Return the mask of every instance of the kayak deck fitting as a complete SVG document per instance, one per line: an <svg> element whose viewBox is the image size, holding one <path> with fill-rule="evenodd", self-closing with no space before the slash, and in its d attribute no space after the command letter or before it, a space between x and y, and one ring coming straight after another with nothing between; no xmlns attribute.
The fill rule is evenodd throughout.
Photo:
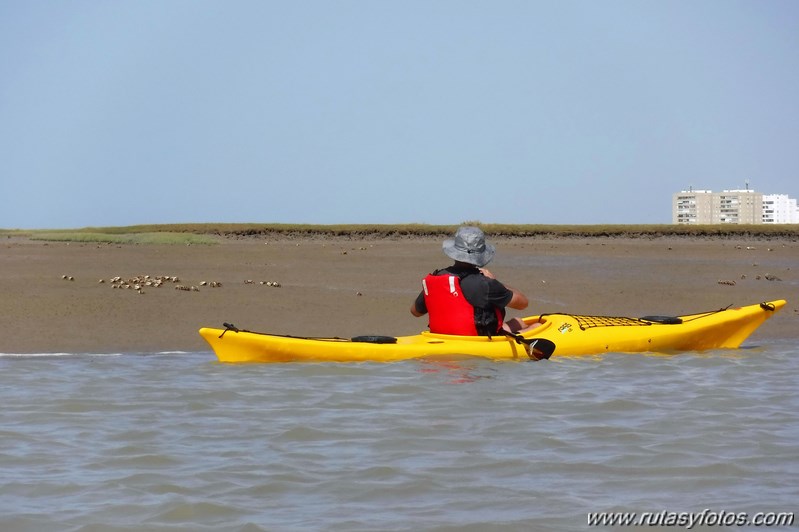
<svg viewBox="0 0 799 532"><path fill-rule="evenodd" d="M555 313L522 318L528 324L540 322L539 326L521 335L495 336L459 336L422 332L416 335L395 337L385 336L363 336L351 338L312 338L260 333L238 329L230 324L225 324L226 329L202 328L198 332L210 345L220 362L237 363L316 362L392 362L418 358L475 356L498 360L535 360L552 356L572 356L593 355L612 352L627 353L671 353L726 348L738 348L758 327L786 304L784 299L739 307L729 307L712 311L680 316L647 316L640 318L578 315Z"/></svg>

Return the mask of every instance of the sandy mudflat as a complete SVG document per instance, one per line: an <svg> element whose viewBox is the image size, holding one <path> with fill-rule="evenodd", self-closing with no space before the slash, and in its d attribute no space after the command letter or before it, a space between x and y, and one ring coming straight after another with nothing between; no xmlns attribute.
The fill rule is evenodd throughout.
<svg viewBox="0 0 799 532"><path fill-rule="evenodd" d="M283 334L346 337L362 334L407 335L427 327L424 318L413 318L407 309L419 290L422 275L449 264L436 238L381 239L334 237L220 239L220 244L204 246L91 244L43 242L13 237L0 240L0 353L208 351L197 331L200 326L219 326L226 321L246 329ZM749 342L799 338L799 243L791 239L702 238L676 237L644 238L533 238L496 238L497 256L489 267L500 280L525 292L533 302L526 312L511 311L510 316L560 312L634 316L696 312L786 298L789 305L757 331ZM145 275L178 277L181 281L141 290L112 288L112 277L127 279ZM199 291L175 290L176 285L197 286ZM200 286L202 282L221 282L221 287ZM279 282L279 288L261 282Z"/></svg>

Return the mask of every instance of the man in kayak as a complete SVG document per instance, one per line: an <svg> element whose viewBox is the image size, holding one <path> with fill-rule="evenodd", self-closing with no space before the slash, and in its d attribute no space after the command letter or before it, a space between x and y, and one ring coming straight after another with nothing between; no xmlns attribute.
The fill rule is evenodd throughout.
<svg viewBox="0 0 799 532"><path fill-rule="evenodd" d="M502 329L512 333L518 333L537 327L538 323L528 326L518 317L505 322L505 307L522 310L528 306L528 299L523 293L500 282L484 266L492 260L495 253L495 246L486 243L483 231L476 227L465 226L458 229L454 238L445 240L442 246L444 253L455 261L452 266L433 272L422 280L423 289L410 308L412 315L419 317L429 313L429 327L431 332L444 334L492 336L500 334Z"/></svg>

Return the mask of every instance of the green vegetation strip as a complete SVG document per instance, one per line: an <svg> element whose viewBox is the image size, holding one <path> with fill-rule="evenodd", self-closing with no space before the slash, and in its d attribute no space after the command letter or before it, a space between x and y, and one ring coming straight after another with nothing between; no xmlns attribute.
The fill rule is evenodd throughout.
<svg viewBox="0 0 799 532"><path fill-rule="evenodd" d="M15 236L41 240L81 242L100 242L134 244L213 244L218 242L220 237L288 237L402 238L407 237L439 237L452 235L459 225L395 224L351 224L347 225L224 223L200 223L196 224L162 224L110 227L93 227L65 230L0 230L0 236L11 237ZM799 239L799 224L717 225L681 225L671 224L649 225L575 225L489 224L476 221L462 223L481 227L488 234L495 237L611 237L628 238L682 237L735 238L747 237L762 238Z"/></svg>
<svg viewBox="0 0 799 532"><path fill-rule="evenodd" d="M218 239L212 236L189 233L171 232L153 232L116 234L96 232L83 232L66 231L62 232L33 232L28 236L32 240L67 242L124 244L153 244L176 245L209 245L218 243Z"/></svg>
<svg viewBox="0 0 799 532"><path fill-rule="evenodd" d="M151 232L181 232L207 235L268 237L337 236L356 238L364 237L379 238L426 236L434 237L451 236L459 225L475 225L481 227L487 234L497 237L526 237L537 236L560 237L611 237L646 238L663 236L710 237L742 237L799 238L799 225L794 224L786 225L685 225L669 224L647 225L544 225L522 224L492 224L475 221L466 221L461 224L451 225L404 224L352 224L336 225L292 224L216 223L149 225L95 229L99 232L110 233Z"/></svg>

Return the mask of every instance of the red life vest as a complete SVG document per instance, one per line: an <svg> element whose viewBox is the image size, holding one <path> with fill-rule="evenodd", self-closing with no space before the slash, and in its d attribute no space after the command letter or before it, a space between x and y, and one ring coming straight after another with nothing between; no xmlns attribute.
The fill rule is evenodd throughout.
<svg viewBox="0 0 799 532"><path fill-rule="evenodd" d="M438 275L430 274L422 280L425 302L429 315L429 330L434 333L469 336L476 336L480 334L475 323L475 308L466 298L462 292L459 277L451 274ZM494 309L497 316L498 326L496 332L501 328L503 321L501 309Z"/></svg>

